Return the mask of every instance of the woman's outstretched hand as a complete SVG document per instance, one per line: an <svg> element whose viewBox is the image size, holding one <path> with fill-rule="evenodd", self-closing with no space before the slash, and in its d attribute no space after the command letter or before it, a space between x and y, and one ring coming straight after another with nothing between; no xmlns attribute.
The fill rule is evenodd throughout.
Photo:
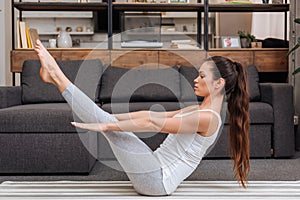
<svg viewBox="0 0 300 200"><path fill-rule="evenodd" d="M107 131L107 127L105 123L83 123L71 122L72 125L79 128L84 129L85 129L97 132L103 132Z"/></svg>

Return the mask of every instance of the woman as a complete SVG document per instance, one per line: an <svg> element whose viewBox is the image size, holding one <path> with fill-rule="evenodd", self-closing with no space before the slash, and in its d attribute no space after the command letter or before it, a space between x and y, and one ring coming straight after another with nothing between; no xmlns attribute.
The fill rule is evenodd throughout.
<svg viewBox="0 0 300 200"><path fill-rule="evenodd" d="M208 149L215 141L222 123L220 115L225 94L228 98L228 108L230 116L230 145L231 155L234 162L234 171L237 178L245 188L249 170L249 152L248 131L249 127L248 108L249 107L246 75L242 65L222 57L213 57L205 62L199 70L199 75L194 81L195 95L204 97L203 102L199 105L187 107L177 111L165 112L142 111L123 114L111 115L100 108L67 79L52 57L38 40L35 49L42 65L40 75L43 81L54 84L60 91L75 113L84 123L71 123L79 128L100 132L106 137L116 157L131 181L136 191L141 194L154 196L169 195L175 191L179 184L195 170ZM153 151L132 132L155 132L153 131L169 133L169 135L157 150Z"/></svg>

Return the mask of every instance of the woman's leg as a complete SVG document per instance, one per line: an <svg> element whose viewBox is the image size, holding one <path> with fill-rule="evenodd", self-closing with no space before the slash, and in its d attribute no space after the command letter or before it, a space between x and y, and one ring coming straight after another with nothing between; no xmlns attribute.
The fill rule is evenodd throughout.
<svg viewBox="0 0 300 200"><path fill-rule="evenodd" d="M154 155L152 150L132 132L114 132L110 131L102 133L108 141L118 161L128 176L137 192L141 194L150 195L166 195L162 181L162 172L160 164ZM116 121L117 119L97 106L93 101L74 85L70 84L62 94L63 96L71 107L74 113L85 123L106 122Z"/></svg>
<svg viewBox="0 0 300 200"><path fill-rule="evenodd" d="M166 195L162 181L162 172L159 161L157 159L153 154L152 150L132 132L114 132L110 131L108 132L102 133L108 141L117 159L127 174L137 192L141 194L150 195ZM52 83L57 86L75 114L85 123L105 122L116 121L117 119L97 106L93 101L68 80L62 72L53 58L43 46L39 42L37 51L36 49L42 65L41 70L41 77L46 82Z"/></svg>

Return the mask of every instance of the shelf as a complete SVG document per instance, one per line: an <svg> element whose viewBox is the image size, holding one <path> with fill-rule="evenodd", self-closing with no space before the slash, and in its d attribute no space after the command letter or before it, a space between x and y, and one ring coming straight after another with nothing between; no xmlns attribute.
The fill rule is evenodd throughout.
<svg viewBox="0 0 300 200"><path fill-rule="evenodd" d="M288 48L210 48L209 51L288 51Z"/></svg>
<svg viewBox="0 0 300 200"><path fill-rule="evenodd" d="M286 56L288 49L267 48L255 49L248 48L235 50L226 49L222 49L222 51L211 50L207 52L202 49L193 49L159 48L124 48L111 50L87 48L56 48L52 49L48 49L53 56L58 60L69 60L81 58L82 59L87 58L91 58L91 53L93 59L100 59L104 61L104 63L110 63L118 56L126 54L133 59L127 59L125 65L130 66L143 63L149 61L149 56L156 56L160 59L159 63L170 66L173 66L177 64L186 62L186 58L190 58L192 60L198 60L195 63L204 58L202 55L209 56L224 56L242 64L244 66L256 65L260 73L261 72L288 72L288 59ZM16 49L11 52L12 61L11 66L11 72L15 72L17 73L22 72L22 65L25 60L32 59L38 59L33 49ZM178 57L178 55L185 55L184 57ZM178 54L175 51L181 52Z"/></svg>
<svg viewBox="0 0 300 200"><path fill-rule="evenodd" d="M184 12L189 11L204 11L204 5L200 3L135 3L117 2L113 2L113 7L115 10L126 11L180 11Z"/></svg>
<svg viewBox="0 0 300 200"><path fill-rule="evenodd" d="M113 8L117 10L130 11L199 11L204 12L204 4L200 3L189 3L185 4L181 3L175 4L177 3L131 3L117 2L113 2ZM282 12L289 11L289 4L228 4L225 3L221 4L209 4L209 12Z"/></svg>
<svg viewBox="0 0 300 200"><path fill-rule="evenodd" d="M93 13L90 11L79 11L75 12L69 11L70 12L62 11L53 12L51 11L45 11L41 12L37 11L30 11L22 13L22 18L83 18L88 19L93 18Z"/></svg>
<svg viewBox="0 0 300 200"><path fill-rule="evenodd" d="M181 12L179 15L178 12L167 12L164 14L162 14L162 18L182 18L180 19L185 18L183 19L190 18L197 18L197 12Z"/></svg>
<svg viewBox="0 0 300 200"><path fill-rule="evenodd" d="M187 35L197 35L197 32L184 32L170 31L163 31L162 30L161 35L184 35L182 36Z"/></svg>
<svg viewBox="0 0 300 200"><path fill-rule="evenodd" d="M46 2L42 3L28 2L15 2L14 4L17 9L21 11L88 11L105 10L108 6L106 2L100 3L81 3L59 2ZM113 2L113 8L117 10L130 11L199 11L204 12L204 4L200 3L143 3L135 3L117 2ZM209 4L209 12L282 12L289 11L289 4L227 4Z"/></svg>
<svg viewBox="0 0 300 200"><path fill-rule="evenodd" d="M233 4L210 4L209 7L209 12L282 12L289 11L289 4Z"/></svg>
<svg viewBox="0 0 300 200"><path fill-rule="evenodd" d="M70 35L94 35L94 32L69 32ZM39 35L57 35L60 33L58 32L39 32Z"/></svg>
<svg viewBox="0 0 300 200"><path fill-rule="evenodd" d="M107 3L80 3L60 2L46 2L42 3L28 2L15 2L14 4L15 8L16 8L21 11L92 11L103 10L107 9Z"/></svg>

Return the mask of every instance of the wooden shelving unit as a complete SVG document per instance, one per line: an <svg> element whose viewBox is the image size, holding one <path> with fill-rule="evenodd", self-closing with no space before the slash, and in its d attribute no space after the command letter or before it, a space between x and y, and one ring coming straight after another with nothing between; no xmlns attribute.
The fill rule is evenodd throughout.
<svg viewBox="0 0 300 200"><path fill-rule="evenodd" d="M236 61L240 61L244 64L256 64L261 72L288 72L287 58L284 56L289 49L212 49L208 49L208 40L209 36L208 29L208 12L282 12L287 13L289 10L289 4L242 4L238 5L234 4L209 4L207 0L201 1L204 3L190 3L184 4L180 3L176 4L172 3L126 3L109 1L101 3L68 3L60 2L46 3L12 2L12 7L13 15L12 19L14 20L14 8L22 12L23 11L107 11L108 15L108 50L78 49L52 49L51 52L57 59L67 60L73 58L75 54L77 59L84 59L92 50L98 53L100 59L108 53L112 53L117 56L119 51L126 51L125 49L119 50L112 50L112 20L114 11L152 11L163 12L167 11L180 12L197 12L197 39L202 49L197 50L153 49L147 49L132 51L142 56L136 56L142 64L147 58L147 51L152 55L159 55L161 60L167 64L171 64L186 63L177 56L167 53L167 51L176 52L182 52L189 57L191 55L199 58L203 58L202 54L206 56L215 55L223 55L231 58ZM14 49L11 54L11 59L12 65L11 70L14 74L21 72L22 61L34 57L33 50L23 49ZM204 14L204 40L202 44L201 32L202 22L201 18L203 12ZM172 57L178 61L173 63ZM135 63L135 61L126 60L126 62L131 62ZM135 66L131 63L128 63L128 66ZM204 50L209 51L203 54ZM287 29L287 23L284 28ZM284 16L287 20L287 15ZM106 59L108 62L110 59Z"/></svg>

